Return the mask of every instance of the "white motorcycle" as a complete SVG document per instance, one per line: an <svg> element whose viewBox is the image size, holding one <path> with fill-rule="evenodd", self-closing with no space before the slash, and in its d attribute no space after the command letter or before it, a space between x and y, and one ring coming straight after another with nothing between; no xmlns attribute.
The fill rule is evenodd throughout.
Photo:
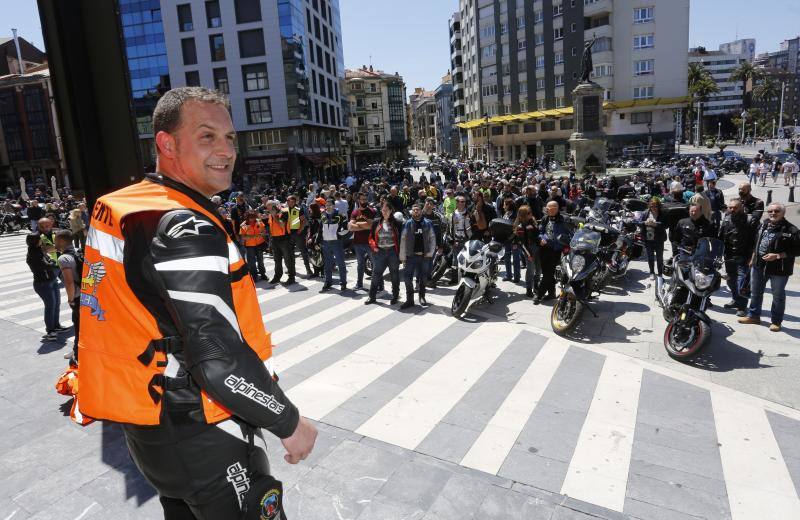
<svg viewBox="0 0 800 520"><path fill-rule="evenodd" d="M504 255L504 245L500 242L493 240L488 243L478 240L469 240L457 255L458 285L451 306L452 315L459 318L464 315L471 302L482 298L486 299L488 289L496 284L499 264ZM490 224L489 231L492 236L504 240L511 235L513 228L513 223L505 219L494 219Z"/></svg>

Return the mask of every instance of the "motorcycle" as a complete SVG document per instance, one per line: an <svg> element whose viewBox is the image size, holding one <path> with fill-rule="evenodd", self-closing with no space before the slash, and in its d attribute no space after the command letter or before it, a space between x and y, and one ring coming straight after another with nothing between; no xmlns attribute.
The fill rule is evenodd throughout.
<svg viewBox="0 0 800 520"><path fill-rule="evenodd" d="M3 213L0 217L0 234L7 233L9 234L17 232L23 229L24 225L21 217L19 214L9 213Z"/></svg>
<svg viewBox="0 0 800 520"><path fill-rule="evenodd" d="M436 283L445 275L452 265L453 248L450 240L446 239L443 242L442 250L441 254L437 251L433 257L432 270L430 277L431 282Z"/></svg>
<svg viewBox="0 0 800 520"><path fill-rule="evenodd" d="M664 336L664 345L668 355L674 359L683 361L695 356L710 341L712 321L706 313L710 296L721 286L721 276L718 269L723 265L724 243L718 239L702 238L693 253L683 249L673 263L671 276L657 287L657 296L663 308L663 316L668 323Z"/></svg>
<svg viewBox="0 0 800 520"><path fill-rule="evenodd" d="M561 291L551 311L551 327L557 334L562 335L573 329L578 322L584 308L588 309L596 318L597 314L590 308L589 301L593 292L598 290L604 276L603 272L603 264L598 256L601 240L601 233L593 229L593 224L587 223L577 230L570 241L568 253L562 256L560 268L560 279Z"/></svg>
<svg viewBox="0 0 800 520"><path fill-rule="evenodd" d="M489 302L488 289L496 284L499 263L504 255L504 247L502 242L508 238L513 231L513 223L509 220L498 218L491 221L489 228L490 235L496 239L486 243L479 240L469 240L457 256L458 276L459 284L454 295L451 307L452 315L459 318L464 315L472 300L482 299Z"/></svg>

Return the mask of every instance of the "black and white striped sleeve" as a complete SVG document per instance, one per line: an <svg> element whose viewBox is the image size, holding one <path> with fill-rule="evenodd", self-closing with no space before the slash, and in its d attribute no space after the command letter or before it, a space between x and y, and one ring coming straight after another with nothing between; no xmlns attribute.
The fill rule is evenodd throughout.
<svg viewBox="0 0 800 520"><path fill-rule="evenodd" d="M234 305L229 273L229 248L225 233L201 214L186 210L176 210L164 214L160 220L157 232L150 246L154 270L161 283L164 298L182 337L187 369L195 381L214 399L235 414L253 425L267 429L281 438L289 437L296 428L299 418L298 411L285 395L255 352L247 345L242 336Z"/></svg>

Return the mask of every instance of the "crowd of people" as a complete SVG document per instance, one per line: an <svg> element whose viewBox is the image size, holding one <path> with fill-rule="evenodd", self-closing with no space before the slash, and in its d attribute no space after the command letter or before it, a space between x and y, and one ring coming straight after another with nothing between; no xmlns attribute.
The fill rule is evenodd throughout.
<svg viewBox="0 0 800 520"><path fill-rule="evenodd" d="M302 258L307 277L323 276L322 292L338 284L342 291L348 290L345 251L353 250L357 272L355 289L368 291L367 305L373 304L384 289L384 273L389 270L391 306L400 302L401 279L406 293L401 308L427 304L426 291L437 286L430 278L434 257L447 249L458 252L469 239L490 240L490 222L497 217L512 221L515 234L505 241L503 280L520 286L535 305L556 297L555 271L560 259L564 236L571 232L567 216L602 196L616 201L634 197L647 202L648 208L640 221L650 275L654 281L664 276L665 250L668 241L673 256L693 248L701 237L721 238L726 247L725 272L732 299L724 306L736 311L742 323L759 322L764 288L769 281L773 294L771 330L780 330L785 302L785 286L800 248L797 229L785 219L785 206L778 203L767 206L752 194L752 184L739 179L738 197L727 200L717 185L717 173L700 157L682 166L675 161L652 172L624 178L591 176L580 178L556 164L528 162L485 165L478 162L461 163L434 158L416 178L404 164L377 165L332 184L320 182L275 186L265 195L236 193L228 203L220 196L212 198L246 252L253 277L278 284L286 271L286 284L296 283L295 258ZM792 156L778 168L794 183L798 160ZM264 253L272 253L276 272L268 278L263 261ZM364 285L368 259L373 270L369 288ZM440 283L455 283L455 268ZM767 164L768 158L756 157L755 165Z"/></svg>

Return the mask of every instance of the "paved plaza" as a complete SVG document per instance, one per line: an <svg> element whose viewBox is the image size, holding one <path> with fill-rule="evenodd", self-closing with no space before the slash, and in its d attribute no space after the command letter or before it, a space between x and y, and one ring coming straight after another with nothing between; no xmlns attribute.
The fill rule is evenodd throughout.
<svg viewBox="0 0 800 520"><path fill-rule="evenodd" d="M547 519L620 518L663 519L800 519L800 389L796 383L800 374L800 287L796 276L789 282L785 330L773 334L764 326L741 326L721 305L728 299L723 289L715 298L713 342L694 364L682 365L666 357L661 340L665 325L654 303L652 284L638 261L626 279L610 289L572 338L558 338L549 331L549 305L533 306L520 287L502 282L494 304L476 306L463 322L448 316L452 288L437 288L428 299L432 306L405 312L389 307L386 293L378 306L364 307L364 291L318 293L322 282L299 277L296 286L257 284L262 313L276 345L275 360L284 390L321 431L311 458L295 467L284 463L277 438L270 445L274 473L285 483L288 519L461 519L472 518ZM0 408L6 421L0 443L0 519L161 519L159 501L130 460L119 429L112 425L75 426L65 417L68 401L53 390L71 339L67 333L61 342L42 342L41 303L32 290L21 236L0 236L0 330L5 337L6 360L0 370ZM727 178L726 192L733 192L742 175ZM354 286L355 266L348 261L349 285ZM64 304L61 323L68 323L69 310ZM800 222L795 206L787 217Z"/></svg>

